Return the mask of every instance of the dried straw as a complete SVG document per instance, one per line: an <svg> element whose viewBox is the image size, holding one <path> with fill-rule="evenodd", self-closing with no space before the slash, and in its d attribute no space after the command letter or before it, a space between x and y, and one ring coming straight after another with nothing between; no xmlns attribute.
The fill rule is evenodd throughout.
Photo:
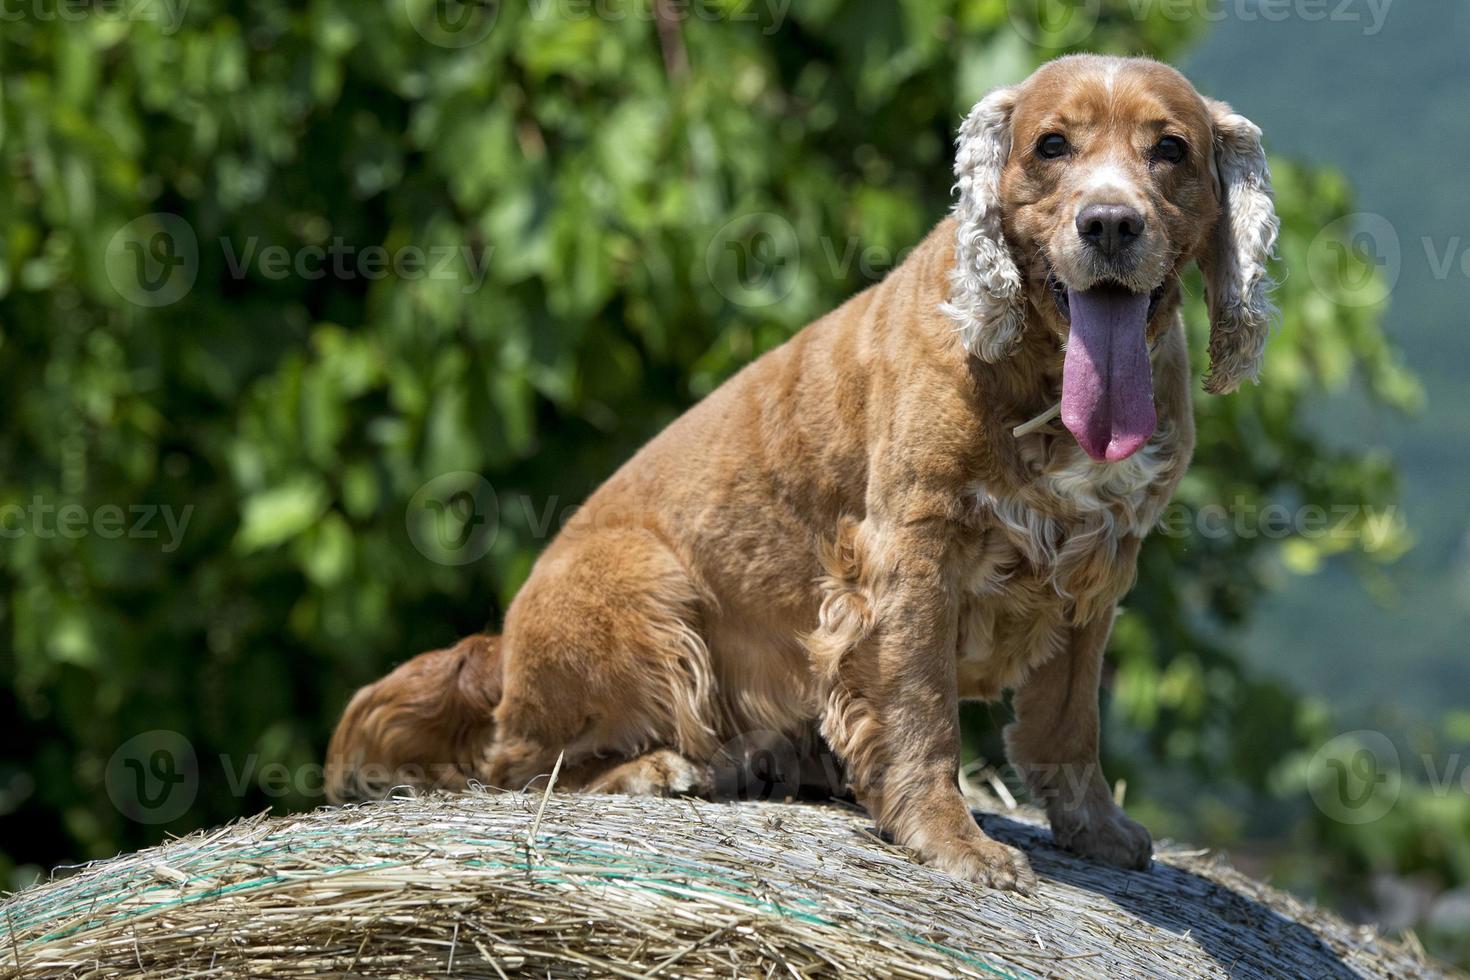
<svg viewBox="0 0 1470 980"><path fill-rule="evenodd" d="M0 977L99 976L198 977L355 975L405 977L611 976L1106 977L1429 977L1450 975L1444 968L1188 851L1165 847L1151 872L1129 874L1098 866L1055 849L1047 832L1026 811L980 815L988 832L1029 852L1042 883L1032 897L986 891L914 863L907 852L881 841L866 815L846 808L642 798L479 793L377 803L280 818L259 817L102 862L11 896L0 907Z"/></svg>

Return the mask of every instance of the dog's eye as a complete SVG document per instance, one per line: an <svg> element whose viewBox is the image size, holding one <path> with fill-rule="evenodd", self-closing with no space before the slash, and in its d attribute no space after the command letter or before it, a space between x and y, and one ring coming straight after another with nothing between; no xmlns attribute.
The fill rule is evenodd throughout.
<svg viewBox="0 0 1470 980"><path fill-rule="evenodd" d="M1155 158L1172 164L1181 163L1187 156L1187 146L1181 139L1174 137L1164 137L1154 147L1153 154Z"/></svg>
<svg viewBox="0 0 1470 980"><path fill-rule="evenodd" d="M1041 137L1037 144L1037 152L1042 158L1053 159L1063 156L1069 148L1066 138L1060 134L1052 133Z"/></svg>

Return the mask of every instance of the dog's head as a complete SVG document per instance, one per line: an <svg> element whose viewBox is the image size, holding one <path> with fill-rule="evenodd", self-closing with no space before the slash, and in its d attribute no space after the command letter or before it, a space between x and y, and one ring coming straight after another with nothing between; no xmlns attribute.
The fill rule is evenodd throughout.
<svg viewBox="0 0 1470 980"><path fill-rule="evenodd" d="M1020 85L991 92L972 112L961 127L956 163L958 236L948 313L960 322L967 350L984 361L997 362L1017 350L1027 321L1054 331L1067 347L1063 373L1062 420L1093 459L1122 460L1143 446L1156 427L1148 344L1169 325L1179 302L1178 274L1192 260L1204 271L1211 322L1209 392L1225 393L1256 377L1272 315L1266 266L1278 229L1259 128L1223 104L1201 97L1176 70L1149 60L1077 55L1048 63Z"/></svg>

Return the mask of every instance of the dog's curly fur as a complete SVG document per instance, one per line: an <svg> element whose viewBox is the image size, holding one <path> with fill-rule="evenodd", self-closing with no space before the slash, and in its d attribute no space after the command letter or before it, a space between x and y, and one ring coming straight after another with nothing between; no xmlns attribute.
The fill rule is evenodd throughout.
<svg viewBox="0 0 1470 980"><path fill-rule="evenodd" d="M1265 268L1277 231L1259 130L1223 105L1203 98L1173 69L1147 60L1078 56L1051 62L1022 84L987 95L960 127L955 211L888 277L753 363L660 434L601 487L548 547L508 611L500 639L478 637L411 662L354 697L329 750L331 793L338 798L383 789L405 765L447 764L445 782L521 788L545 776L561 756L564 789L694 793L708 789L710 763L727 739L757 730L791 733L814 724L846 765L852 787L885 830L941 869L999 887L1025 888L1032 879L1025 856L984 836L957 790L958 701L1015 691L1016 721L1006 730L1009 757L1049 812L1058 842L1101 860L1139 868L1150 861L1151 837L1117 807L1097 763L1099 667L1117 603L1132 584L1139 548L1190 462L1194 439L1178 273L1193 260L1205 270L1211 323L1209 391L1228 392L1257 373L1271 316ZM1111 273L1130 289L1157 296L1147 323L1157 427L1145 446L1121 462L1095 462L1056 424L1017 436L1012 429L1057 401L1069 321L1053 298L1054 280L1085 291L1101 275L1076 226L1081 207L1117 196L1148 219L1132 258ZM1040 159L1037 139L1063 131L1075 149L1064 162ZM1149 150L1167 132L1185 144L1185 156L1162 164Z"/></svg>

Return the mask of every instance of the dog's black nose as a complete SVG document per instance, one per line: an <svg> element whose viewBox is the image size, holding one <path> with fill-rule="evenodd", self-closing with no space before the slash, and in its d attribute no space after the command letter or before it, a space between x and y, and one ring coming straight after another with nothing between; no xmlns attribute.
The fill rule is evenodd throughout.
<svg viewBox="0 0 1470 980"><path fill-rule="evenodd" d="M1143 215L1135 209L1124 205L1096 204L1082 208L1076 219L1076 226L1081 239L1110 257L1115 256L1143 233L1145 226Z"/></svg>

